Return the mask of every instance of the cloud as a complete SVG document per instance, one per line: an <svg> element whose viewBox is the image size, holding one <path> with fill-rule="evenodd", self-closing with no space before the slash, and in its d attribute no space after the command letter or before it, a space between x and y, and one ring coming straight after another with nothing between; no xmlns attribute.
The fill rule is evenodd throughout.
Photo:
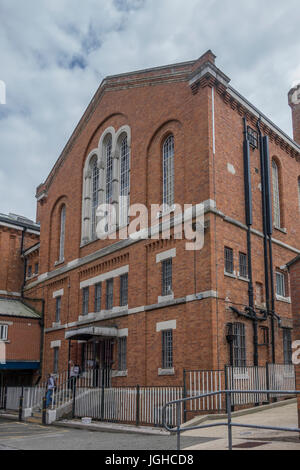
<svg viewBox="0 0 300 470"><path fill-rule="evenodd" d="M0 212L15 212L34 218L36 185L44 181L101 81L106 75L194 59L210 48L218 55L217 64L232 80L232 85L286 132L291 134L291 119L287 101L287 94L290 88L300 77L300 32L297 0L286 2L275 0L240 2L233 0L189 0L185 3L181 0L57 0L27 0L23 2L16 0L1 0L0 5L1 28L0 33L1 54L0 77L7 86L7 105L0 105Z"/></svg>

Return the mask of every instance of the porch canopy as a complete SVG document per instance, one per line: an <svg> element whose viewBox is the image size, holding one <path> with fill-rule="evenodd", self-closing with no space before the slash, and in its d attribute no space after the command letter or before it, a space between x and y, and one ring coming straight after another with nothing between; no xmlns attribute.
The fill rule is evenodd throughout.
<svg viewBox="0 0 300 470"><path fill-rule="evenodd" d="M114 327L96 327L90 326L67 331L65 334L65 339L74 340L88 340L98 336L99 337L106 337L108 338L117 337L118 329Z"/></svg>

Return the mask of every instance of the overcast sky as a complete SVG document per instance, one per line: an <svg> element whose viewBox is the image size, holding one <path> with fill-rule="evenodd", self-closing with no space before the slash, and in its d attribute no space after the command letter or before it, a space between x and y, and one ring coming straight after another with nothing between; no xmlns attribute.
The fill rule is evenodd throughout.
<svg viewBox="0 0 300 470"><path fill-rule="evenodd" d="M217 64L231 79L231 85L235 88L287 133L291 135L291 114L287 102L287 94L291 86L300 80L300 15L299 0L166 0L0 0L0 79L7 84L7 104L0 107L0 213L14 212L35 219L35 190L37 185L44 181L101 81L107 75L195 59L211 48L217 56Z"/></svg>

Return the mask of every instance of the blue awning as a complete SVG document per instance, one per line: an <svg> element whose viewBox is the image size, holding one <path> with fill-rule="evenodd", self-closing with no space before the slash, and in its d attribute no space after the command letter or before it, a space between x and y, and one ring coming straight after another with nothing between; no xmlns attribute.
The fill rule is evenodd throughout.
<svg viewBox="0 0 300 470"><path fill-rule="evenodd" d="M40 368L40 362L38 361L34 361L30 362L26 361L17 361L19 362L12 361L8 361L4 364L0 363L0 371L3 370L36 370Z"/></svg>

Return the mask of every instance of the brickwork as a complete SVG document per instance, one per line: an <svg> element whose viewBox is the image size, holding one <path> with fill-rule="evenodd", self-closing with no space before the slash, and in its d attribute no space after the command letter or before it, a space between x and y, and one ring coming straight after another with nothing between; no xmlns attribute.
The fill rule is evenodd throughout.
<svg viewBox="0 0 300 470"><path fill-rule="evenodd" d="M257 117L226 91L226 79L219 70L215 80L209 74L201 75L205 67L214 67L214 56L209 53L199 61L111 78L100 88L45 183L38 188L38 216L41 223L40 278L27 283L26 295L45 298L45 329L44 372L53 371L53 341L60 341L59 370L66 370L68 361L68 343L65 339L66 331L83 326L115 326L120 330L128 328L127 353L127 376L114 378L117 385L161 385L182 383L183 369L222 369L229 361L229 346L226 340L226 323L239 321L246 324L247 363L253 364L253 336L252 323L239 317L229 309L230 304L242 308L248 304L248 282L239 277L238 252L247 253L244 206L243 145L243 116L251 127L256 128ZM101 136L108 127L119 129L123 124L131 127L131 204L162 204L162 143L168 134L173 133L175 144L175 202L182 205L210 201L206 215L205 244L201 251L185 251L185 240L144 240L120 245L117 240L95 241L81 247L83 170L87 156L97 146ZM262 133L270 137L270 156L279 163L282 216L282 230L274 229L273 238L274 269L284 266L299 249L300 219L294 216L299 211L297 180L300 174L299 153L295 144L276 133L269 123L262 122ZM82 319L82 295L81 282L128 265L129 269L129 310L119 308L119 277L114 279L114 311L105 313L106 283L102 287L102 315ZM260 155L257 149L251 151L251 171L254 221L252 234L253 266L253 282L264 284L263 240L262 229ZM162 307L158 303L161 292L161 264L156 262L156 254L176 247L176 256L173 260L173 283L174 301ZM161 375L157 372L161 367L161 332L157 332L157 324L176 319L176 328L173 332L174 375ZM66 205L65 261L57 265L59 246L59 215L62 204ZM224 245L234 249L235 273L231 276L224 275ZM292 316L290 301L276 300L276 311L290 327ZM276 362L283 362L283 347L282 330L275 324ZM63 289L61 312L61 325L55 325L55 292ZM259 363L271 361L270 345L259 346ZM71 359L80 360L81 344L72 340ZM94 287L90 286L89 313L94 311ZM117 348L115 343L113 369L117 364ZM202 76L197 83L197 72ZM270 327L269 319L263 325Z"/></svg>

